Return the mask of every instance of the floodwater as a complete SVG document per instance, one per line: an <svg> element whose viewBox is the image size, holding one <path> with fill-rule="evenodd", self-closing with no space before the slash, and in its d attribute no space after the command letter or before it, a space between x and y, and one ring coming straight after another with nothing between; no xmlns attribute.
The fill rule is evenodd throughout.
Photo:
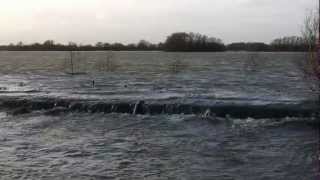
<svg viewBox="0 0 320 180"><path fill-rule="evenodd" d="M193 179L253 179L288 179L292 180L315 179L317 175L317 154L319 135L316 118L302 116L285 117L298 114L290 107L314 101L316 96L312 88L312 80L303 76L300 61L305 59L306 53L251 53L241 52L211 53L111 52L86 52L74 53L73 69L69 60L70 52L11 52L1 51L0 56L0 102L0 176L4 179ZM283 117L261 116L261 109L258 118L244 117L242 115L256 115L251 113L232 113L229 108L268 108L272 106L283 107ZM225 116L216 118L215 108L228 105L229 110L220 109ZM151 111L154 104L159 105L163 109ZM106 111L109 102L114 104ZM77 74L71 75L71 69ZM98 104L103 106L99 109Z"/></svg>

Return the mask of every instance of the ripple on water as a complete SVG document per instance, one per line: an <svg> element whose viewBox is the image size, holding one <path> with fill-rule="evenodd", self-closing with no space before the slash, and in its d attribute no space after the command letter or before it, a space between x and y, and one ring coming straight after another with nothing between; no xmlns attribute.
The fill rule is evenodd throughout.
<svg viewBox="0 0 320 180"><path fill-rule="evenodd" d="M218 123L211 123L210 120L193 115L183 115L137 116L122 114L100 114L70 113L52 117L37 112L26 115L10 116L2 116L0 123L0 136L6 136L8 140L0 141L0 172L3 177L9 179L27 178L32 179L117 179L139 179L143 178L152 179L180 178L191 179L208 179L212 178L223 179L258 179L262 177L276 179L303 177L310 179L315 178L316 157L318 137L317 139L317 129L305 122L310 119L293 118L275 119L233 119L228 121L221 117Z"/></svg>

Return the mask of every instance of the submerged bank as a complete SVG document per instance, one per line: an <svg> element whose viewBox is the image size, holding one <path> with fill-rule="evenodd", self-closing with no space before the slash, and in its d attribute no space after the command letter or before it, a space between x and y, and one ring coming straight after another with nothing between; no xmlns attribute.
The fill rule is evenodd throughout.
<svg viewBox="0 0 320 180"><path fill-rule="evenodd" d="M180 103L176 100L164 101L143 101L143 100L134 102L116 101L94 101L74 99L60 99L38 98L39 99L32 98L2 97L0 100L0 108L5 109L14 114L23 114L38 110L45 110L50 114L58 114L61 112L78 112L101 113L115 113L159 115L163 114L172 115L176 114L195 115L203 115L216 117L250 118L273 118L296 117L312 117L316 115L318 106L316 102L305 102L293 103L285 102L257 104L246 102L242 102L214 101L198 103L194 104Z"/></svg>
<svg viewBox="0 0 320 180"><path fill-rule="evenodd" d="M0 107L16 114L30 112L43 109L51 113L64 112L116 113L162 115L185 114L205 115L222 117L249 118L313 117L317 109L317 104L313 100L316 94L309 88L311 82L307 82L297 64L305 57L303 53L264 53L254 54L242 52L236 53L206 53L202 54L192 53L187 54L179 53L147 52L117 52L112 62L116 68L111 72L101 70L101 62L106 56L105 52L82 52L81 58L75 67L78 71L85 72L73 76L62 71L68 70L68 63L63 52L18 52L13 54L9 52L0 52L0 103ZM178 65L184 65L177 71L172 72L171 64L179 60ZM5 75L6 70L11 72ZM9 59L3 62L1 59Z"/></svg>

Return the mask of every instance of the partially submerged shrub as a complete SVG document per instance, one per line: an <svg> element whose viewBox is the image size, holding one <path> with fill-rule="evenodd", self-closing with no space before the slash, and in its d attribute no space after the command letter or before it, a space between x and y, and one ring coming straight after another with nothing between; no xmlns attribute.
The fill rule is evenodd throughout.
<svg viewBox="0 0 320 180"><path fill-rule="evenodd" d="M302 30L302 35L305 42L308 46L308 51L307 56L305 60L301 61L297 64L299 68L303 73L305 78L313 91L316 91L319 95L319 101L320 99L320 60L318 56L317 55L317 40L319 37L319 22L318 11L310 11L305 18Z"/></svg>
<svg viewBox="0 0 320 180"><path fill-rule="evenodd" d="M176 54L176 56L175 54L172 60L169 64L167 64L168 69L170 73L175 73L173 74L179 73L183 71L188 68L188 64L181 59L183 59L180 55Z"/></svg>
<svg viewBox="0 0 320 180"><path fill-rule="evenodd" d="M246 58L244 62L244 66L243 68L245 72L254 72L258 71L260 63L261 63L261 61L260 57L258 53L249 53L247 57L247 60Z"/></svg>
<svg viewBox="0 0 320 180"><path fill-rule="evenodd" d="M315 52L307 52L305 58L303 59L299 59L296 61L295 62L297 67L302 73L303 78L306 84L309 86L310 90L311 90L317 93L320 93L319 89L320 83L319 78L320 80L319 73L319 64L316 58Z"/></svg>
<svg viewBox="0 0 320 180"><path fill-rule="evenodd" d="M74 51L69 51L66 56L65 61L64 67L66 72L72 74L72 75L79 74L85 74L87 70L87 61L83 53L78 52Z"/></svg>
<svg viewBox="0 0 320 180"><path fill-rule="evenodd" d="M107 51L105 57L105 58L98 60L97 64L96 65L98 70L104 72L111 72L116 71L119 67L120 66L116 63L115 59L115 55L113 51Z"/></svg>

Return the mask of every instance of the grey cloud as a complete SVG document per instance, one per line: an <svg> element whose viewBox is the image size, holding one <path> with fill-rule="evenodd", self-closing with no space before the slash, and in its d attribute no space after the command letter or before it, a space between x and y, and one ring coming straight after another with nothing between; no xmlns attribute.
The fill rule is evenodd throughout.
<svg viewBox="0 0 320 180"><path fill-rule="evenodd" d="M191 31L203 33L223 39L227 43L235 41L260 41L269 42L275 37L288 35L299 35L302 22L307 9L315 8L318 3L314 0L120 0L69 0L67 4L66 1L60 0L53 1L49 0L30 0L23 3L19 3L20 9L26 11L18 16L19 10L9 10L15 6L14 2L24 2L16 0L10 0L10 4L0 6L0 26L3 27L0 34L1 44L22 40L28 42L42 41L46 39L53 39L60 42L64 42L73 41L81 43L93 43L98 41L119 42L127 43L136 42L140 39L145 39L155 42L163 41L167 35L175 31Z"/></svg>

